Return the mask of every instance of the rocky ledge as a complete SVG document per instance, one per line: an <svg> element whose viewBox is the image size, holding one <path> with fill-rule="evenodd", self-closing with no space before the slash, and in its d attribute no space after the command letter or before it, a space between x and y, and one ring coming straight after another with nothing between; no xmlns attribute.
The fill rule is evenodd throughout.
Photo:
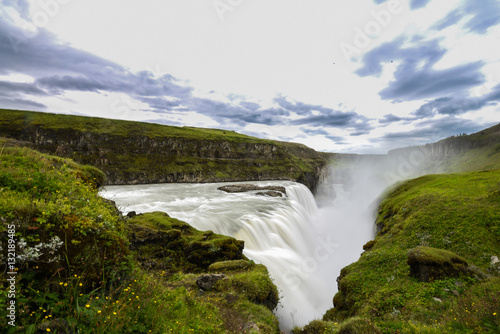
<svg viewBox="0 0 500 334"><path fill-rule="evenodd" d="M254 191L269 190L266 192L259 192L255 195L265 195L275 197L282 197L284 194L286 197L286 188L282 186L259 186L252 184L240 184L234 185L222 186L216 189L229 193L236 193Z"/></svg>

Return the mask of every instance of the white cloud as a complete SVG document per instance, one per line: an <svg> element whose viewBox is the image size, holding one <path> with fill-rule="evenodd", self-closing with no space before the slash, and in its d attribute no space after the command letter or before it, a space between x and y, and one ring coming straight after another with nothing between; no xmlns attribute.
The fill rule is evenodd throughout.
<svg viewBox="0 0 500 334"><path fill-rule="evenodd" d="M392 147L406 144L418 135L419 141L425 141L425 135L443 129L439 122L470 128L463 120L475 127L491 123L499 113L496 95L485 97L479 109L470 108L472 99L491 94L500 80L500 55L490 50L500 34L499 17L483 9L470 0L423 0L408 2L395 0L319 1L312 4L303 1L279 0L271 2L263 0L244 1L222 14L215 9L211 1L200 0L144 1L116 0L90 0L52 1L59 5L48 8L35 0L26 1L4 0L5 7L0 10L5 19L0 21L0 83L4 89L0 107L18 107L132 120L152 120L161 123L226 128L268 138L296 140L319 150L344 151L383 152ZM441 106L444 112L456 111L458 98L462 98L461 107L469 110L457 112L451 118L427 114L434 121L427 124L429 131L417 131L418 111L424 105ZM13 48L11 34L18 27L27 28L30 17L38 20L38 34L17 31L19 38ZM357 59L346 58L341 47L342 43L355 46ZM383 55L372 56L384 43L395 46ZM488 8L495 8L495 1L485 0ZM389 143L388 133L397 133ZM369 42L361 47L358 42L364 40ZM277 103L279 97L289 104ZM410 60L414 56L421 57L420 61ZM404 131L410 132L404 141Z"/></svg>

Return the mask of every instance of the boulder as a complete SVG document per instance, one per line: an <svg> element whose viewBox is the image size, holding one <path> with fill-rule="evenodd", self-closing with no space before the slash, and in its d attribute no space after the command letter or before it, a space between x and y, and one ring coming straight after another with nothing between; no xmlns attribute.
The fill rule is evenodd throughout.
<svg viewBox="0 0 500 334"><path fill-rule="evenodd" d="M212 272L222 272L240 270L244 270L252 267L255 265L251 262L246 260L229 260L227 261L221 261L213 263L208 267L208 270Z"/></svg>
<svg viewBox="0 0 500 334"><path fill-rule="evenodd" d="M222 186L216 189L229 193L235 193L252 191L259 190L268 190L274 192L279 192L286 195L286 191L285 187L279 186L260 186L252 184L235 184L237 185L232 185Z"/></svg>
<svg viewBox="0 0 500 334"><path fill-rule="evenodd" d="M277 191L269 191L265 192L260 192L256 193L256 195L261 196L280 197L283 197L283 194L281 192Z"/></svg>
<svg viewBox="0 0 500 334"><path fill-rule="evenodd" d="M463 258L452 252L446 250L423 246L419 246L409 250L408 255L407 262L410 267L410 275L422 282L427 282L448 277L456 277L462 274L467 274L470 272L468 262Z"/></svg>
<svg viewBox="0 0 500 334"><path fill-rule="evenodd" d="M196 281L197 286L201 289L207 291L212 289L212 288L217 282L225 277L225 275L221 274L206 274L199 276Z"/></svg>

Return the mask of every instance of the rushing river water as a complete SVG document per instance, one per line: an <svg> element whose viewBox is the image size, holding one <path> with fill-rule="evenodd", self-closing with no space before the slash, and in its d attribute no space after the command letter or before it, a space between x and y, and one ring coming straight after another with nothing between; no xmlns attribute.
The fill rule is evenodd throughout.
<svg viewBox="0 0 500 334"><path fill-rule="evenodd" d="M280 303L275 311L282 329L287 331L296 326L302 326L316 318L321 318L325 311L333 306L332 299L337 289L336 279L341 268L357 260L362 250L362 245L372 238L373 215L367 206L373 199L373 195L358 196L353 197L353 193L344 191L342 185L332 185L335 189L337 196L327 207L319 209L310 191L304 185L288 181L263 181L261 182L242 182L262 185L278 185L286 187L287 197L279 198L256 195L256 191L241 193L226 193L216 189L225 183L191 184L170 184L107 186L101 192L101 196L115 201L120 209L125 213L132 211L139 213L162 211L167 213L171 216L187 222L199 230L209 230L245 241L244 255L256 262L264 264L269 270L272 277L280 292Z"/></svg>

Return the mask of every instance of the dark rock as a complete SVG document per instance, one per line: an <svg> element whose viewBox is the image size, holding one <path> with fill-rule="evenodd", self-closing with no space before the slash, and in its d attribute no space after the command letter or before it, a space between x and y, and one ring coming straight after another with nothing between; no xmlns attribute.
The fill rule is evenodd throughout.
<svg viewBox="0 0 500 334"><path fill-rule="evenodd" d="M363 244L363 250L367 251L371 249L376 243L376 240L370 240L372 241L368 241L364 246Z"/></svg>
<svg viewBox="0 0 500 334"><path fill-rule="evenodd" d="M222 186L216 189L226 192L231 193L247 192L249 191L262 190L268 190L274 192L279 192L286 195L286 191L285 187L279 186L259 186L251 184L239 184L235 185L232 185ZM281 193L280 196L282 196Z"/></svg>
<svg viewBox="0 0 500 334"><path fill-rule="evenodd" d="M283 194L281 192L275 191L269 191L265 192L260 192L256 193L256 195L261 196L279 197L283 197Z"/></svg>
<svg viewBox="0 0 500 334"><path fill-rule="evenodd" d="M452 252L446 250L423 246L419 246L408 251L408 255L407 262L410 266L410 275L422 282L429 282L438 279L442 279L448 277L456 277L462 274L469 274L469 264L465 259Z"/></svg>
<svg viewBox="0 0 500 334"><path fill-rule="evenodd" d="M201 275L196 281L197 286L201 289L207 291L212 289L212 288L217 282L225 277L225 275L221 274L204 274L206 275Z"/></svg>
<svg viewBox="0 0 500 334"><path fill-rule="evenodd" d="M135 211L132 211L128 212L126 216L129 218L132 218L136 216L137 215Z"/></svg>

